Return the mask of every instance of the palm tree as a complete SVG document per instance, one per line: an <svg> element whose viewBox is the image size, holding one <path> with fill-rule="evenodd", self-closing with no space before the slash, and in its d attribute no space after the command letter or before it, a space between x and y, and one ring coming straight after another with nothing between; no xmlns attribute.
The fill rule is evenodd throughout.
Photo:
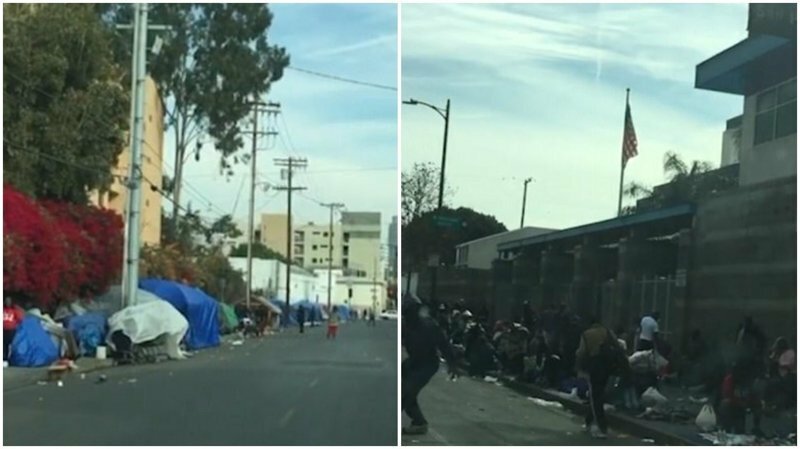
<svg viewBox="0 0 800 449"><path fill-rule="evenodd" d="M667 207L683 203L692 203L703 197L736 185L737 179L726 173L714 169L711 163L703 161L693 161L689 167L675 152L666 152L664 159L663 168L665 175L669 179L668 183L652 188L637 182L628 183L622 193L627 197L637 199L648 198L648 209L654 209ZM623 209L623 214L637 213L637 206L628 206Z"/></svg>

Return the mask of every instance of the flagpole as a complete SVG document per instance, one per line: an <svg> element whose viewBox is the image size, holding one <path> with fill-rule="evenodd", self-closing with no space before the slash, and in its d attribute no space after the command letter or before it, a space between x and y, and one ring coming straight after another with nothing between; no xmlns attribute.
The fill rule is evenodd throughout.
<svg viewBox="0 0 800 449"><path fill-rule="evenodd" d="M623 187L625 164L625 143L627 123L627 118L629 103L629 96L630 90L628 87L626 90L626 102L625 115L623 129L623 144L621 150L621 168L619 185L618 208L618 217L622 215L622 205Z"/></svg>

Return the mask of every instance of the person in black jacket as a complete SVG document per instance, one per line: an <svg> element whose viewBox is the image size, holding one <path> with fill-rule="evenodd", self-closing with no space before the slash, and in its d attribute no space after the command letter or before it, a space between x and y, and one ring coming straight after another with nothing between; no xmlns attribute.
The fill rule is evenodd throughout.
<svg viewBox="0 0 800 449"><path fill-rule="evenodd" d="M306 318L306 312L304 307L303 306L299 306L297 312L297 320L299 325L299 329L300 333L304 333L304 326Z"/></svg>
<svg viewBox="0 0 800 449"><path fill-rule="evenodd" d="M421 411L417 399L419 394L439 369L440 361L440 354L447 362L450 375L455 377L455 371L453 351L444 333L434 317L430 317L430 309L415 298L409 298L407 304L403 308L402 333L401 340L408 357L403 361L401 370L402 390L402 409L411 419L411 425L402 431L406 434L426 434L428 429L428 423Z"/></svg>

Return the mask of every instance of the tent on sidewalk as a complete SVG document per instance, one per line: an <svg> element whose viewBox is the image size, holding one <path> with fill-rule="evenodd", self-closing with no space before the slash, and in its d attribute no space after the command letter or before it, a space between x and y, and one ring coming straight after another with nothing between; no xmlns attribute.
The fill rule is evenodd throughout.
<svg viewBox="0 0 800 449"><path fill-rule="evenodd" d="M140 344L152 341L164 335L167 356L174 359L180 359L184 357L179 348L180 343L189 329L189 323L186 318L167 302L159 300L127 307L111 316L108 321L109 331L107 335L108 346L113 350L118 351L112 337L115 332L120 331L131 340L132 344Z"/></svg>
<svg viewBox="0 0 800 449"><path fill-rule="evenodd" d="M74 336L77 341L79 351L81 356L94 356L96 352L96 348L102 344L106 336L107 328L107 323L106 314L99 312L86 312L79 315L74 315L66 319L66 327Z"/></svg>
<svg viewBox="0 0 800 449"><path fill-rule="evenodd" d="M59 350L51 338L49 333L45 329L44 325L40 319L34 316L28 315L23 320L18 327L15 336L11 343L9 358L9 365L23 367L38 367L47 366L59 359Z"/></svg>
<svg viewBox="0 0 800 449"><path fill-rule="evenodd" d="M121 310L122 294L122 288L118 285L114 285L105 293L96 297L90 302L83 304L83 306L86 310L104 313L109 316ZM140 288L137 289L135 299L133 304L141 304L156 301L162 301L162 299L156 295Z"/></svg>
<svg viewBox="0 0 800 449"><path fill-rule="evenodd" d="M351 319L350 315L352 310L348 305L336 305L337 311L341 321L345 322Z"/></svg>
<svg viewBox="0 0 800 449"><path fill-rule="evenodd" d="M315 303L308 300L303 300L291 305L295 308L295 312L299 307L303 307L305 310L305 318L307 323L316 324L322 323L327 320L327 314L319 303Z"/></svg>
<svg viewBox="0 0 800 449"><path fill-rule="evenodd" d="M185 339L186 344L189 349L193 350L216 346L220 344L219 313L219 305L217 301L199 289L172 281L156 279L146 279L139 282L139 287L154 294L168 302L184 316L189 321L189 329Z"/></svg>
<svg viewBox="0 0 800 449"><path fill-rule="evenodd" d="M223 302L219 302L219 312L221 320L222 325L222 329L226 332L232 332L237 329L239 324L239 320L233 307Z"/></svg>

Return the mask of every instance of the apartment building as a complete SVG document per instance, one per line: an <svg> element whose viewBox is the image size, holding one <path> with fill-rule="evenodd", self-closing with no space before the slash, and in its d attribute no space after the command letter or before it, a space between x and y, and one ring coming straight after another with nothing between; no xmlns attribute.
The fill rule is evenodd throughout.
<svg viewBox="0 0 800 449"><path fill-rule="evenodd" d="M140 227L142 244L146 245L159 246L161 239L161 217L162 197L160 191L162 187L164 124L164 111L162 102L155 81L148 76L145 81L144 122L144 143L142 147L142 173L144 178L140 205L141 215ZM95 192L90 195L90 201L95 205L113 210L125 217L128 189L116 178L107 192ZM127 176L130 164L131 152L127 146L119 155L117 166L113 169L113 173L118 175Z"/></svg>

